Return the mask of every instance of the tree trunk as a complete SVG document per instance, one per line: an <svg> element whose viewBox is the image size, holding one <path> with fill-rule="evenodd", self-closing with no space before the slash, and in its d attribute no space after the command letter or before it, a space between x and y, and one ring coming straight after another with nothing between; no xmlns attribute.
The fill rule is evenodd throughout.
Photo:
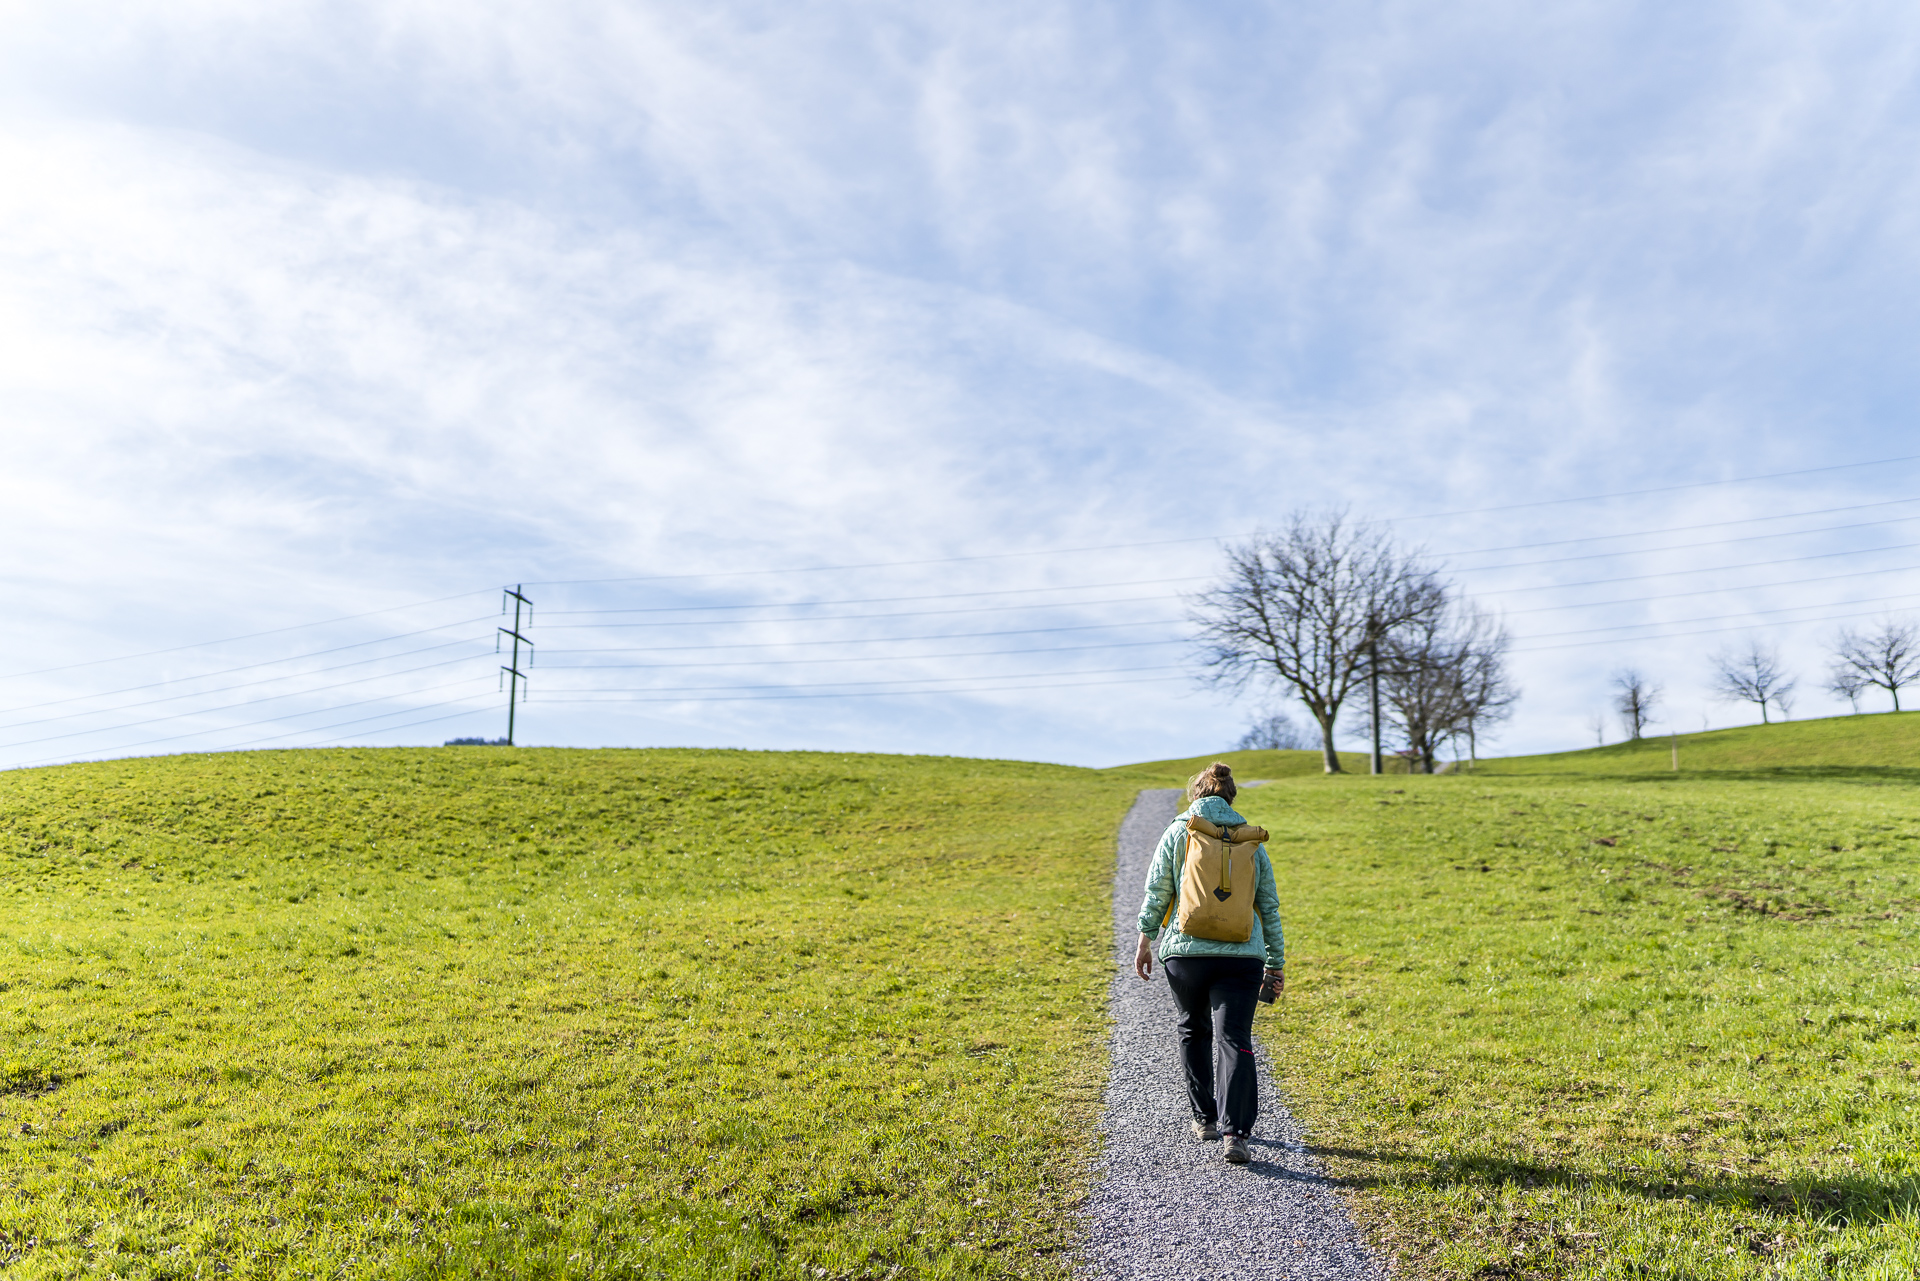
<svg viewBox="0 0 1920 1281"><path fill-rule="evenodd" d="M1767 710L1767 702L1763 699L1760 704L1763 715L1763 724L1769 724L1769 720Z"/></svg>
<svg viewBox="0 0 1920 1281"><path fill-rule="evenodd" d="M1315 716L1322 732L1323 764L1325 773L1334 774L1344 772L1340 763L1334 743L1334 716L1330 715L1324 719Z"/></svg>

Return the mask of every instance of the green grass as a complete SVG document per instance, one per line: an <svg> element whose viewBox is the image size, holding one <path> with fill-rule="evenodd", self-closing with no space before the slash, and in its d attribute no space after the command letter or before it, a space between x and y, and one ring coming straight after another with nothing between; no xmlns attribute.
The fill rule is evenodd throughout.
<svg viewBox="0 0 1920 1281"><path fill-rule="evenodd" d="M1811 779L1783 777L1357 777L1284 780L1243 794L1239 808L1271 830L1289 942L1289 998L1260 1024L1292 1102L1378 1240L1412 1277L1912 1278L1920 1267L1920 938L1920 794L1873 771Z"/></svg>
<svg viewBox="0 0 1920 1281"><path fill-rule="evenodd" d="M1855 715L1747 726L1671 737L1661 735L1578 751L1480 761L1478 774L1645 774L1672 771L1673 747L1677 746L1680 773L1744 771L1761 771L1767 777L1778 777L1786 770L1817 778L1822 772L1854 777L1862 771L1880 771L1889 777L1920 782L1920 712Z"/></svg>
<svg viewBox="0 0 1920 1281"><path fill-rule="evenodd" d="M1043 765L854 755L463 749L190 755L0 775L0 1269L12 1276L968 1277L1058 1275L1089 1162L1104 1056L1111 840L1136 786L1124 777Z"/></svg>
<svg viewBox="0 0 1920 1281"><path fill-rule="evenodd" d="M1290 947L1289 998L1260 1021L1286 1090L1377 1240L1417 1277L1912 1277L1920 1266L1920 956L1920 772L1890 761L1919 721L1871 715L1682 738L1682 773L1664 770L1664 743L1487 763L1481 776L1322 777L1316 754L1235 753L1097 772L1019 763L823 754L465 749L258 753L119 762L0 775L0 1265L9 1276L1060 1277L1092 1159L1104 1046L1112 834L1138 787L1173 784L1214 758L1272 784L1243 793L1239 808L1273 831Z"/></svg>

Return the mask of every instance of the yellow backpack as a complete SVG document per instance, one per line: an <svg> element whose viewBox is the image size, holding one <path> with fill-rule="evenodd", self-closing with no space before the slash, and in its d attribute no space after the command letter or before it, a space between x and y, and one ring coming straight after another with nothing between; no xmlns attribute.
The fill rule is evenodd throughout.
<svg viewBox="0 0 1920 1281"><path fill-rule="evenodd" d="M1251 937L1254 909L1256 849L1269 838L1265 829L1251 825L1224 828L1196 814L1188 818L1188 846L1179 879L1177 900L1170 902L1163 926L1178 912L1178 929L1189 936L1224 942L1247 942Z"/></svg>

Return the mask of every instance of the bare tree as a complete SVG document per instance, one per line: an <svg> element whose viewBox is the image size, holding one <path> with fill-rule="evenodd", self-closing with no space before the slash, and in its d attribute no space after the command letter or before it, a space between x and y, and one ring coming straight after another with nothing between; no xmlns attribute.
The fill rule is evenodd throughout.
<svg viewBox="0 0 1920 1281"><path fill-rule="evenodd" d="M1308 738L1289 716L1280 711L1272 711L1258 718L1236 745L1236 750L1306 750L1310 744Z"/></svg>
<svg viewBox="0 0 1920 1281"><path fill-rule="evenodd" d="M1505 627L1474 610L1471 640L1461 675L1461 706L1463 725L1455 729L1456 737L1463 729L1468 743L1470 766L1477 766L1477 738L1479 733L1510 718L1520 693L1507 676L1505 659L1511 640Z"/></svg>
<svg viewBox="0 0 1920 1281"><path fill-rule="evenodd" d="M1431 773L1434 757L1459 715L1458 655L1453 637L1448 634L1443 617L1434 617L1391 636L1380 646L1381 708L1382 729L1392 729L1406 745L1401 753L1409 762L1409 772Z"/></svg>
<svg viewBox="0 0 1920 1281"><path fill-rule="evenodd" d="M1920 679L1920 630L1913 623L1885 619L1869 632L1859 633L1850 628L1842 628L1834 643L1835 669L1852 672L1864 683L1887 689L1891 695L1894 711L1900 711L1899 689Z"/></svg>
<svg viewBox="0 0 1920 1281"><path fill-rule="evenodd" d="M1615 672L1612 682L1615 690L1614 709L1620 716L1632 740L1640 739L1645 726L1652 718L1652 713L1662 694L1661 687L1652 682L1636 669L1628 668Z"/></svg>
<svg viewBox="0 0 1920 1281"><path fill-rule="evenodd" d="M1227 548L1227 571L1219 583L1190 601L1211 684L1237 689L1257 680L1298 695L1319 726L1325 771L1341 772L1333 731L1342 704L1365 676L1370 648L1396 630L1440 612L1446 600L1445 586L1416 553L1402 552L1381 530L1351 522L1343 511L1293 514L1284 528Z"/></svg>
<svg viewBox="0 0 1920 1281"><path fill-rule="evenodd" d="M1796 683L1782 668L1777 651L1751 638L1744 650L1722 651L1712 657L1714 676L1711 688L1716 695L1726 701L1745 701L1757 703L1762 711L1763 723L1769 723L1768 704L1778 705L1784 714L1790 706L1790 698Z"/></svg>
<svg viewBox="0 0 1920 1281"><path fill-rule="evenodd" d="M1830 670L1824 690L1838 697L1844 697L1849 703L1853 714L1859 714L1858 699L1869 683L1859 672L1848 666L1836 666Z"/></svg>
<svg viewBox="0 0 1920 1281"><path fill-rule="evenodd" d="M1435 759L1444 742L1462 737L1468 738L1470 755L1478 753L1474 741L1479 729L1509 715L1517 694L1505 677L1504 656L1510 641L1505 629L1470 603L1457 601L1433 616L1410 623L1389 637L1382 649L1383 719L1403 738L1409 758L1419 772L1434 773Z"/></svg>
<svg viewBox="0 0 1920 1281"><path fill-rule="evenodd" d="M1606 720L1603 714L1595 713L1589 717L1589 727L1595 735L1596 741L1596 746L1604 746L1604 735Z"/></svg>

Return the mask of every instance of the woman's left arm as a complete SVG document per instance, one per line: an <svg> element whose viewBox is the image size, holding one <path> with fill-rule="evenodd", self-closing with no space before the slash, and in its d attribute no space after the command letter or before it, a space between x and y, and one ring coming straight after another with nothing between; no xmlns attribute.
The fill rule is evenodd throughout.
<svg viewBox="0 0 1920 1281"><path fill-rule="evenodd" d="M1277 884L1271 861L1264 844L1257 849L1257 866L1255 907L1261 921L1266 955L1265 966L1268 971L1284 971L1284 939L1278 905Z"/></svg>

